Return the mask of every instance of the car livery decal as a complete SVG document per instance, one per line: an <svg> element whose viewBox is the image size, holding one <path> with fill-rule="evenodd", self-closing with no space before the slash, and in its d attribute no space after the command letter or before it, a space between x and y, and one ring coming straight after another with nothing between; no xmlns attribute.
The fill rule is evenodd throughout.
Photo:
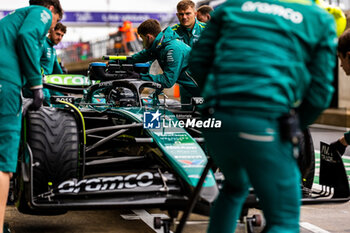
<svg viewBox="0 0 350 233"><path fill-rule="evenodd" d="M207 162L207 158L204 152L200 146L187 132L184 128L178 127L161 127L157 129L145 129L152 137L159 147L167 157L172 165L178 172L191 186L195 187L197 185L200 176ZM113 108L112 110L130 118L139 123L143 123L144 111L150 111L145 108ZM210 171L202 187L211 187L216 185L215 179L212 172ZM178 121L174 114L167 110L161 109L158 111L162 113L161 118L171 119L173 122ZM152 110L156 112L156 109Z"/></svg>
<svg viewBox="0 0 350 233"><path fill-rule="evenodd" d="M154 174L150 172L142 172L144 173L136 174L122 175L107 177L98 177L80 180L74 179L68 180L61 183L58 187L58 192L62 194L66 194L70 193L73 194L77 194L83 192L88 192L105 191L125 189L132 189L138 187L147 187L152 185L153 183Z"/></svg>
<svg viewBox="0 0 350 233"><path fill-rule="evenodd" d="M191 160L193 161L189 160L179 160L180 162L188 165L203 165L204 160Z"/></svg>
<svg viewBox="0 0 350 233"><path fill-rule="evenodd" d="M50 84L60 85L77 86L87 86L91 85L91 83L88 77L81 75L71 75L73 74L66 75L62 75L55 74L51 75L48 75L44 76L44 82Z"/></svg>

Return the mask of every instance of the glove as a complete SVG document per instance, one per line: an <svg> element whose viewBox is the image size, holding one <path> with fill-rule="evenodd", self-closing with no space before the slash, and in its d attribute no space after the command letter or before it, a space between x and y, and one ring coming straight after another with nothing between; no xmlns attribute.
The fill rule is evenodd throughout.
<svg viewBox="0 0 350 233"><path fill-rule="evenodd" d="M129 71L128 69L127 74L127 78L130 79L141 79L141 75L140 74L133 71Z"/></svg>
<svg viewBox="0 0 350 233"><path fill-rule="evenodd" d="M37 89L32 89L33 93L33 102L30 107L33 111L34 109L35 111L39 109L43 104L44 97L42 88L35 88Z"/></svg>
<svg viewBox="0 0 350 233"><path fill-rule="evenodd" d="M347 146L345 146L338 140L336 141L331 143L330 146L330 152L333 152L338 153L342 156L345 152Z"/></svg>

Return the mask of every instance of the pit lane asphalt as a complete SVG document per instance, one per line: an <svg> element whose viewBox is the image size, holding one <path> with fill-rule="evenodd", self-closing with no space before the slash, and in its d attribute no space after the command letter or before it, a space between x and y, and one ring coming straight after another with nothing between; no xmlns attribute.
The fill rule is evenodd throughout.
<svg viewBox="0 0 350 233"><path fill-rule="evenodd" d="M116 232L121 233L150 233L154 232L146 224L139 220L126 220L121 217L121 214L131 214L131 211L117 210L100 210L78 211L71 211L64 215L52 216L33 216L21 214L12 206L8 206L6 212L5 221L10 224L11 233L64 233L68 232L75 233L101 233L112 233ZM340 204L312 205L302 205L300 223L300 233L307 233L312 232L317 233L325 233L329 232L340 233L350 233L350 202ZM311 130L314 142L315 149L319 150L320 141L331 142L340 137L346 129L336 128L328 128L313 126ZM202 233L206 232L208 221L207 217L196 215L191 215L189 224L187 224L183 232L186 233ZM244 224L238 224L236 232L241 233L245 232L245 228ZM260 211L254 209L250 211L249 216L253 214L260 213ZM152 213L164 213L157 210L151 210ZM261 232L262 228L256 228L254 232ZM350 155L350 148L348 148L345 155Z"/></svg>
<svg viewBox="0 0 350 233"><path fill-rule="evenodd" d="M11 233L67 233L65 232L74 233L150 233L155 232L140 220L126 220L121 217L122 214L133 214L130 211L116 210L71 211L63 215L53 216L33 216L21 214L13 206L7 207L5 219L10 225ZM184 233L196 233L205 232L207 227L208 218L197 215L191 215L191 221L195 220L200 221L195 224L187 224ZM149 210L154 213L162 213L158 210Z"/></svg>
<svg viewBox="0 0 350 233"><path fill-rule="evenodd" d="M12 206L7 208L5 220L10 224L11 233L64 233L68 232L73 233L149 233L155 232L140 220L124 220L120 214L130 214L130 211L113 210L71 211L63 215L53 216L34 216L21 214ZM350 232L350 224L349 222L350 208L349 202L345 204L317 205L303 206L301 211L300 228L300 233L325 233L329 232L340 233L346 233ZM207 217L192 214L188 223L183 232L186 233L202 233L206 232L208 221ZM245 224L238 224L236 232L241 233L245 232ZM252 209L249 215L260 213L260 210ZM261 232L262 228L257 226L253 232ZM160 212L154 209L154 213Z"/></svg>

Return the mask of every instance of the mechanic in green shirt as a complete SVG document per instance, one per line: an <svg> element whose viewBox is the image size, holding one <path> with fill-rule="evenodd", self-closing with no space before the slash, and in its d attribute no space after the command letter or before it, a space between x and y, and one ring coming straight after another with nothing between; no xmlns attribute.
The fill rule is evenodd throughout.
<svg viewBox="0 0 350 233"><path fill-rule="evenodd" d="M350 29L347 29L339 38L337 52L338 50L338 56L340 60L341 64L341 66L343 69L346 75L350 75ZM350 143L350 131L346 132L345 132L343 136L336 141L331 143L330 145L330 149L332 152L336 152L342 155L344 154L347 147Z"/></svg>
<svg viewBox="0 0 350 233"><path fill-rule="evenodd" d="M61 41L66 32L66 26L59 22L58 22L55 27L55 28L50 30L49 33L48 37L46 37L46 39L42 48L42 55L40 59L40 63L45 75L54 74L62 74L63 72L57 58L56 50L54 46L59 44Z"/></svg>
<svg viewBox="0 0 350 233"><path fill-rule="evenodd" d="M176 14L179 21L179 24L172 26L172 30L176 32L179 36L180 40L181 40L186 44L192 47L195 42L199 39L201 33L204 29L206 24L201 22L196 19L197 13L195 9L195 3L190 0L181 0L177 5L177 12ZM191 94L187 91L180 85L180 94L181 98L185 99L186 103L191 98Z"/></svg>
<svg viewBox="0 0 350 233"><path fill-rule="evenodd" d="M340 65L343 69L346 75L350 75L350 29L348 29L344 32L343 32L346 27L346 16L339 7L334 6L326 4L322 1L318 0L317 3L323 8L333 15L336 23L337 29L337 34L340 35L338 42L337 53L340 61ZM330 151L337 153L340 155L344 155L346 148L350 143L350 131L347 132L345 132L343 136L330 144Z"/></svg>
<svg viewBox="0 0 350 233"><path fill-rule="evenodd" d="M59 0L30 0L30 6L18 9L10 13L0 21L0 100L0 187L0 232L3 232L3 224L6 204L9 187L9 182L13 172L16 172L17 158L20 139L22 106L21 99L21 89L27 83L34 93L34 98L32 108L37 110L42 104L43 99L42 88L42 78L40 70L40 63L41 47L49 28L55 26L58 19L62 17L63 12Z"/></svg>
<svg viewBox="0 0 350 233"><path fill-rule="evenodd" d="M171 88L176 83L177 83L190 93L191 96L199 96L199 90L197 85L191 75L188 69L188 59L191 48L187 45L178 39L178 35L169 27L168 27L161 31L161 27L158 21L153 19L150 19L143 22L138 28L138 33L143 41L143 45L145 49L133 55L127 60L134 63L153 61L157 59L159 64L163 71L163 74L153 75L148 73L146 74L141 74L141 79L156 82L161 84L163 88ZM190 104L190 99L181 98L181 104Z"/></svg>
<svg viewBox="0 0 350 233"><path fill-rule="evenodd" d="M204 29L206 25L206 24L201 22L196 19L197 13L195 9L195 3L190 0L181 0L177 5L177 12L176 14L178 18L179 22L180 23L173 26L172 25L172 30L174 30L179 36L180 40L181 40L185 43L191 47L192 47L195 42L199 39L201 33Z"/></svg>
<svg viewBox="0 0 350 233"><path fill-rule="evenodd" d="M58 74L63 74L63 72L57 58L56 50L54 46L59 44L61 41L66 32L66 26L59 22L58 22L55 27L49 31L49 35L46 39L42 48L42 55L40 59L40 63L42 68L45 75ZM45 103L49 104L49 106L51 102L50 99L51 95L55 95L62 96L65 94L45 88L43 90Z"/></svg>
<svg viewBox="0 0 350 233"><path fill-rule="evenodd" d="M210 154L217 166L221 168L225 178L225 184L211 210L208 232L233 233L237 222L251 185L254 189L266 219L265 232L274 233L299 233L299 222L301 198L301 178L296 159L297 151L296 133L299 128L303 129L313 122L322 111L329 106L333 91L332 82L335 63L337 39L333 17L310 0L261 0L257 1L245 0L229 0L216 10L198 42L194 45L190 58L190 68L197 80L205 100L203 108L204 117L214 118L222 121L222 128L204 129L204 135ZM299 116L293 114L292 109L297 109Z"/></svg>

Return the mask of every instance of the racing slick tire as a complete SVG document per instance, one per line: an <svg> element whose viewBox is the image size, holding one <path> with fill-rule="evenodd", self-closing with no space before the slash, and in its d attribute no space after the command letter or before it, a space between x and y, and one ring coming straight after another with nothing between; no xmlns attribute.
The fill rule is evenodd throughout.
<svg viewBox="0 0 350 233"><path fill-rule="evenodd" d="M77 123L73 114L68 111L62 109L46 107L42 107L39 111L33 111L28 113L27 120L27 141L32 151L34 168L33 169L33 192L34 196L41 194L55 188L62 182L69 179L77 177L78 167L79 143L79 139Z"/></svg>
<svg viewBox="0 0 350 233"><path fill-rule="evenodd" d="M298 159L298 163L302 178L303 191L303 195L308 195L308 194L311 190L313 184L315 169L315 153L314 149L313 142L309 129L308 129L303 130L303 131L299 141L299 147L300 151Z"/></svg>

